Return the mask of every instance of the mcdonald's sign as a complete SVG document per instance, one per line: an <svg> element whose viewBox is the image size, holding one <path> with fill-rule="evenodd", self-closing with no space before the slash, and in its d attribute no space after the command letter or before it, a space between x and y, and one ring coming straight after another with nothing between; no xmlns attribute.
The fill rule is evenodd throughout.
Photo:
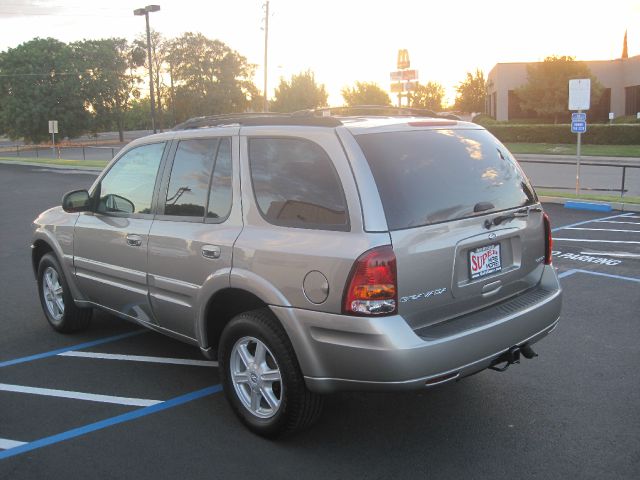
<svg viewBox="0 0 640 480"><path fill-rule="evenodd" d="M398 51L397 64L397 68L400 69L406 69L410 67L410 63L408 51L407 49L401 49Z"/></svg>

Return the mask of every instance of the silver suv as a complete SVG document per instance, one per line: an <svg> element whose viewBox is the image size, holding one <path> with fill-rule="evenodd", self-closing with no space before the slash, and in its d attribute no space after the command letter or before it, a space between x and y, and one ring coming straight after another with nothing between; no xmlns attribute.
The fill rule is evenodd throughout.
<svg viewBox="0 0 640 480"><path fill-rule="evenodd" d="M61 206L42 213L34 222L33 264L44 314L54 330L70 333L87 327L93 308L99 308L199 347L207 358L217 359L226 397L239 418L255 433L273 437L305 427L319 417L323 394L340 390L393 390L422 389L457 380L486 368L501 369L535 354L530 346L556 327L561 307L561 291L551 260L551 228L532 186L507 149L486 130L474 124L446 119L415 116L323 116L315 115L266 115L196 118L176 130L135 140L119 153L89 189L66 193Z"/></svg>

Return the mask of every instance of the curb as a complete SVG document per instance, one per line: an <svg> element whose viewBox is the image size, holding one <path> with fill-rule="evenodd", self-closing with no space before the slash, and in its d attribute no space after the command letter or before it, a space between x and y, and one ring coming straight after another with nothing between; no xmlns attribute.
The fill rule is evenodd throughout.
<svg viewBox="0 0 640 480"><path fill-rule="evenodd" d="M540 202L547 203L562 204L566 207L568 203L570 208L583 210L600 211L617 210L625 212L640 212L640 204L635 204L620 202L595 202L597 201L582 202L567 198L547 196L540 196ZM581 204L585 207L580 209Z"/></svg>

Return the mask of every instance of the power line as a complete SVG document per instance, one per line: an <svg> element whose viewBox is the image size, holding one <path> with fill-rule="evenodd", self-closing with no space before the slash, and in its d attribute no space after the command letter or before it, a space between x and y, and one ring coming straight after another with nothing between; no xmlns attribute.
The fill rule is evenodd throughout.
<svg viewBox="0 0 640 480"><path fill-rule="evenodd" d="M10 77L33 76L51 77L58 76L64 76L86 74L94 74L96 71L88 69L84 71L70 72L58 72L56 71L48 73L16 73L8 74L0 73L0 77ZM117 74L121 76L129 76L129 74L123 74L117 71L107 70L101 70L97 73L104 74Z"/></svg>
<svg viewBox="0 0 640 480"><path fill-rule="evenodd" d="M3 6L14 7L22 9L28 9L30 8L44 10L49 10L66 9L87 7L86 2L71 3L66 1L63 3L54 3L50 2L33 4L26 4L23 2L3 2ZM91 10L126 10L128 7L97 6L91 6Z"/></svg>
<svg viewBox="0 0 640 480"><path fill-rule="evenodd" d="M27 16L50 17L93 17L124 18L128 18L131 16L128 14L108 14L99 12L91 13L90 12L84 13L69 13L35 12L13 11L0 11L0 20L3 15L15 17Z"/></svg>

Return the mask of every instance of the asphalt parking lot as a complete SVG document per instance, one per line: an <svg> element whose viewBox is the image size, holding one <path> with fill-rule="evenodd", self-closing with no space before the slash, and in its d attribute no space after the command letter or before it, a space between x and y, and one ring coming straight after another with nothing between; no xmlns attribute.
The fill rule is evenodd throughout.
<svg viewBox="0 0 640 480"><path fill-rule="evenodd" d="M0 164L0 240L0 287L3 293L0 314L0 479L64 478L322 478L608 478L636 479L640 473L640 213L571 211L559 205L545 205L554 226L554 259L565 293L560 326L534 348L541 355L500 373L486 371L457 383L430 391L398 394L351 393L328 396L324 415L313 429L280 442L267 441L251 434L236 420L220 392L216 365L203 359L196 349L102 313L95 314L92 329L79 335L59 335L49 328L41 312L30 262L30 223L37 213L58 203L63 192L88 186L95 177L86 173Z"/></svg>

